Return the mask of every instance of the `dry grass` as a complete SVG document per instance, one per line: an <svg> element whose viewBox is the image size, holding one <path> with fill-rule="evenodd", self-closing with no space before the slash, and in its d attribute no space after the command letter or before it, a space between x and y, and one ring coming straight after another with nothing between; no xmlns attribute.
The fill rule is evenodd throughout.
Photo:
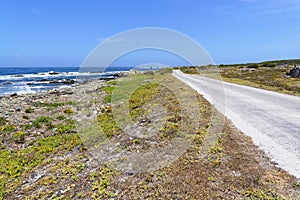
<svg viewBox="0 0 300 200"><path fill-rule="evenodd" d="M244 85L248 85L254 87L265 89L292 95L300 96L300 78L288 78L284 76L290 69L280 68L271 68L261 67L252 71L245 68L231 67L220 69L220 73L224 81L226 81Z"/></svg>

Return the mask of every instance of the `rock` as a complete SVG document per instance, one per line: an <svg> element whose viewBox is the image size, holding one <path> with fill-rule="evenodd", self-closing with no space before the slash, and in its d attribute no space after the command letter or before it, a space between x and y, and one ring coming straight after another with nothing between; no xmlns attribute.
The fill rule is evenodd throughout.
<svg viewBox="0 0 300 200"><path fill-rule="evenodd" d="M28 182L32 182L30 183L35 182L44 176L44 174L33 173L29 175L29 176Z"/></svg>
<svg viewBox="0 0 300 200"><path fill-rule="evenodd" d="M16 75L13 77L24 77L24 75L20 74Z"/></svg>
<svg viewBox="0 0 300 200"><path fill-rule="evenodd" d="M11 82L7 82L3 83L3 85L9 85L13 83Z"/></svg>
<svg viewBox="0 0 300 200"><path fill-rule="evenodd" d="M286 76L289 76L293 78L297 78L300 77L300 69L296 64L293 69L291 69L288 73L287 71Z"/></svg>
<svg viewBox="0 0 300 200"><path fill-rule="evenodd" d="M62 80L54 80L49 82L49 84L74 84L75 82L75 80L69 79L66 79Z"/></svg>
<svg viewBox="0 0 300 200"><path fill-rule="evenodd" d="M65 79L67 80L63 80L62 83L65 84L74 84L76 82L74 80L70 79Z"/></svg>
<svg viewBox="0 0 300 200"><path fill-rule="evenodd" d="M40 79L42 80L37 80L37 82L45 82L50 80L47 79Z"/></svg>
<svg viewBox="0 0 300 200"><path fill-rule="evenodd" d="M61 83L57 80L52 80L54 81L50 81L49 84L56 84Z"/></svg>
<svg viewBox="0 0 300 200"><path fill-rule="evenodd" d="M56 197L59 197L63 195L64 191L63 190L59 190L56 195L58 196Z"/></svg>
<svg viewBox="0 0 300 200"><path fill-rule="evenodd" d="M61 73L58 72L50 71L49 74L52 75L57 75Z"/></svg>
<svg viewBox="0 0 300 200"><path fill-rule="evenodd" d="M298 68L294 69L293 69L290 74L292 74L290 75L294 78L298 78L300 75L300 69Z"/></svg>
<svg viewBox="0 0 300 200"><path fill-rule="evenodd" d="M141 123L150 123L151 121L151 119L149 119L146 117L145 117L141 119L140 122Z"/></svg>
<svg viewBox="0 0 300 200"><path fill-rule="evenodd" d="M10 97L14 97L18 95L17 93L14 93L10 95Z"/></svg>

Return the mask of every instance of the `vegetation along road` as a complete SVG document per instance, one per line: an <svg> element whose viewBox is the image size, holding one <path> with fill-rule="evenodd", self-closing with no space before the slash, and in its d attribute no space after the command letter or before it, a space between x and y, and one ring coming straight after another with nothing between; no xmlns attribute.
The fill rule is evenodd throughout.
<svg viewBox="0 0 300 200"><path fill-rule="evenodd" d="M286 170L298 178L300 178L300 117L299 113L300 109L300 98L292 96L264 90L220 81L196 75L186 74L178 70L174 70L173 75L183 82L189 85L201 94L221 112L233 122L235 126L253 139L254 143L267 152L272 159L282 168Z"/></svg>

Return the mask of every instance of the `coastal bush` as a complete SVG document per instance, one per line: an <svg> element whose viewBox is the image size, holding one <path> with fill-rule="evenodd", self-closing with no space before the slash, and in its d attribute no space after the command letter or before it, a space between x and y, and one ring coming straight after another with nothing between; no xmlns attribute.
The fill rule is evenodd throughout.
<svg viewBox="0 0 300 200"><path fill-rule="evenodd" d="M276 64L274 63L266 63L262 64L263 67L267 67L271 68L276 67Z"/></svg>
<svg viewBox="0 0 300 200"><path fill-rule="evenodd" d="M114 80L106 82L106 84L111 85L117 85L118 81Z"/></svg>
<svg viewBox="0 0 300 200"><path fill-rule="evenodd" d="M60 115L56 117L57 120L61 120L61 121L66 119L66 117L62 115Z"/></svg>
<svg viewBox="0 0 300 200"><path fill-rule="evenodd" d="M111 85L114 85L114 81L113 84L105 86L104 85L101 89L105 91L107 94L104 98L104 103L109 103L111 102L112 94L113 91L115 87Z"/></svg>
<svg viewBox="0 0 300 200"><path fill-rule="evenodd" d="M22 130L27 130L32 128L33 127L32 123L27 123L29 124L25 124L21 125Z"/></svg>
<svg viewBox="0 0 300 200"><path fill-rule="evenodd" d="M72 132L75 128L75 123L70 123L72 124L58 124L53 126L56 128L57 128L58 133L62 134Z"/></svg>
<svg viewBox="0 0 300 200"><path fill-rule="evenodd" d="M25 108L25 113L33 113L34 111L34 109L32 108L27 108L26 110Z"/></svg>
<svg viewBox="0 0 300 200"><path fill-rule="evenodd" d="M99 124L105 135L105 137L110 138L119 133L120 130L113 118L113 117L110 113L106 112L106 113L98 115L97 119Z"/></svg>
<svg viewBox="0 0 300 200"><path fill-rule="evenodd" d="M74 105L76 103L72 101L68 101L67 103L66 101L66 105Z"/></svg>
<svg viewBox="0 0 300 200"><path fill-rule="evenodd" d="M164 68L157 71L157 73L161 75L165 74L172 73L173 68ZM179 69L178 67L177 69Z"/></svg>
<svg viewBox="0 0 300 200"><path fill-rule="evenodd" d="M92 186L92 190L94 191L92 195L92 199L110 199L114 197L115 196L114 192L108 190L108 186L109 186L114 174L116 174L116 172L110 168L108 167L102 167L100 172L94 172L89 176L93 179L97 178L98 179L94 181Z"/></svg>
<svg viewBox="0 0 300 200"><path fill-rule="evenodd" d="M25 115L23 115L22 118L28 120L29 118L29 116Z"/></svg>
<svg viewBox="0 0 300 200"><path fill-rule="evenodd" d="M65 103L61 102L47 103L43 103L39 101L37 102L36 103L35 101L34 106L39 107L44 107L53 108L57 108L57 107L65 105Z"/></svg>
<svg viewBox="0 0 300 200"><path fill-rule="evenodd" d="M63 112L66 114L70 115L74 113L73 109L69 109L71 108L64 110Z"/></svg>
<svg viewBox="0 0 300 200"><path fill-rule="evenodd" d="M181 67L180 70L185 73L190 74L199 74L198 68L193 66L189 66L191 67Z"/></svg>
<svg viewBox="0 0 300 200"><path fill-rule="evenodd" d="M8 150L0 150L0 199L3 199L4 192L4 188L7 182L9 182L9 188L15 187L20 183L17 178L23 174L32 170L36 166L40 165L47 157L48 155L62 151L67 151L80 144L82 144L78 134L65 134L63 135L59 135L42 138L39 139L36 146L32 146L24 149L20 149L16 151Z"/></svg>
<svg viewBox="0 0 300 200"><path fill-rule="evenodd" d="M245 197L252 199L260 199L277 200L283 200L283 198L279 195L273 192L265 190L257 189L249 189L243 192L243 193Z"/></svg>
<svg viewBox="0 0 300 200"><path fill-rule="evenodd" d="M149 103L156 93L158 93L158 87L159 85L154 83L150 83L148 84L143 86L137 89L132 95L129 101L130 117L134 120L143 115L144 113L142 107L145 103Z"/></svg>
<svg viewBox="0 0 300 200"><path fill-rule="evenodd" d="M42 124L47 124L51 122L52 120L52 118L48 116L42 116L38 117L34 122L33 120L32 125L36 127L37 128L41 128L42 126Z"/></svg>
<svg viewBox="0 0 300 200"><path fill-rule="evenodd" d="M13 137L14 141L17 143L24 143L25 142L25 138L26 134L23 132L18 132L14 134Z"/></svg>
<svg viewBox="0 0 300 200"><path fill-rule="evenodd" d="M9 124L2 126L0 130L0 132L3 132L10 133L16 130L17 129L15 125Z"/></svg>
<svg viewBox="0 0 300 200"><path fill-rule="evenodd" d="M2 117L0 117L0 126L2 126L6 124L6 118Z"/></svg>
<svg viewBox="0 0 300 200"><path fill-rule="evenodd" d="M251 64L246 67L250 69L255 69L259 68L259 64L253 63L255 64Z"/></svg>

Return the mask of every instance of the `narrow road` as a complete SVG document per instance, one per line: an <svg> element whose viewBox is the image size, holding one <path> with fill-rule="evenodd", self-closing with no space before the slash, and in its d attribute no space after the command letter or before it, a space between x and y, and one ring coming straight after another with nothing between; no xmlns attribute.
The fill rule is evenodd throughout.
<svg viewBox="0 0 300 200"><path fill-rule="evenodd" d="M232 121L235 126L253 139L254 143L266 152L279 166L298 178L300 178L300 98L292 96L250 87L224 82L195 75L191 75L185 74L177 70L173 70L173 75L196 90L201 94L223 114Z"/></svg>

